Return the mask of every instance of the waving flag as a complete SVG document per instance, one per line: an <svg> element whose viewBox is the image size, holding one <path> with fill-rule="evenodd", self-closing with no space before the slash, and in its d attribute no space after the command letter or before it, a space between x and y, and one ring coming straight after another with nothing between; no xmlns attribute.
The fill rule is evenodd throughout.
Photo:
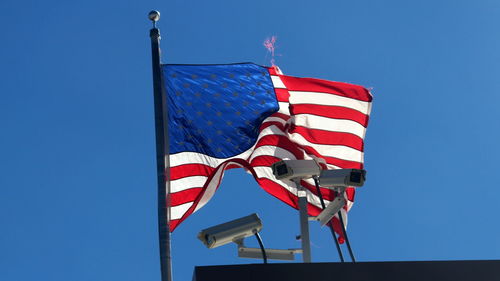
<svg viewBox="0 0 500 281"><path fill-rule="evenodd" d="M283 159L315 159L328 169L363 168L363 144L371 106L372 95L362 86L310 78L300 78L282 75L278 68L269 68L249 63L219 65L162 65L163 80L167 95L169 127L171 188L170 199L171 230L210 200L219 186L226 169L242 167L251 173L261 187L276 198L297 209L298 205L297 188L293 182L286 180L277 180L272 173L271 164ZM322 209L313 180L303 180L302 184L307 188L308 215L317 216ZM354 199L354 189L348 189L344 195L349 201L342 215L351 207ZM326 205L335 198L333 192L328 189L321 189ZM339 234L338 219L334 217L334 226Z"/></svg>

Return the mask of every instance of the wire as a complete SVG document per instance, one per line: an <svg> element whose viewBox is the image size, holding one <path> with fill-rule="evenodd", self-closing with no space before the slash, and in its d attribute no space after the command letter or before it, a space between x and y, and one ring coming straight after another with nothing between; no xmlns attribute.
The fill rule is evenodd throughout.
<svg viewBox="0 0 500 281"><path fill-rule="evenodd" d="M267 264L267 255L261 238L258 232L256 233L255 234L256 237L262 252L262 253L264 264Z"/></svg>
<svg viewBox="0 0 500 281"><path fill-rule="evenodd" d="M340 210L338 213L338 215L339 219L344 236L345 237L346 245L348 249L351 259L353 263L356 263L356 261L352 250L350 244L345 227L342 215ZM336 194L337 196L337 193Z"/></svg>
<svg viewBox="0 0 500 281"><path fill-rule="evenodd" d="M328 224L328 225L332 234L337 250L340 260L343 264L344 261L344 258L338 241L334 230L333 225L330 221ZM323 210L326 208L322 195L317 177L315 177L313 178L316 186L317 191Z"/></svg>

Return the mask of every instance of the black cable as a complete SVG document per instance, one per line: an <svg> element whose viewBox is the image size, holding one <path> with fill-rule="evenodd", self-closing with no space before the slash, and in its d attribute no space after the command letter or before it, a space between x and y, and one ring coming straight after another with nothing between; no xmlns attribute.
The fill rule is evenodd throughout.
<svg viewBox="0 0 500 281"><path fill-rule="evenodd" d="M338 215L339 219L344 236L345 237L346 245L348 249L351 259L353 263L357 263L356 262L354 255L352 251L345 227L342 215L340 210L338 213Z"/></svg>
<svg viewBox="0 0 500 281"><path fill-rule="evenodd" d="M343 264L344 261L344 258L338 241L334 230L333 225L330 221L328 224L328 225L331 231L338 253L340 260ZM325 205L322 195L317 177L315 177L313 178L316 186L317 191L323 210L326 208Z"/></svg>
<svg viewBox="0 0 500 281"><path fill-rule="evenodd" d="M256 233L255 234L256 237L262 252L262 253L264 264L267 264L267 255L261 238L258 232Z"/></svg>

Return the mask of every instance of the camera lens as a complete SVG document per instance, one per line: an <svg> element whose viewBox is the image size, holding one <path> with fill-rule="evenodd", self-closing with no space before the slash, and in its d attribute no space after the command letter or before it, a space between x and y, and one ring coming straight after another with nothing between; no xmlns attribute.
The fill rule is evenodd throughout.
<svg viewBox="0 0 500 281"><path fill-rule="evenodd" d="M206 234L205 237L205 241L207 242L207 246L210 248L214 246L213 245L217 242L216 241L215 237L211 237L210 235Z"/></svg>
<svg viewBox="0 0 500 281"><path fill-rule="evenodd" d="M277 175L280 176L285 175L289 172L288 171L286 164L281 164L283 165L280 165L276 167Z"/></svg>
<svg viewBox="0 0 500 281"><path fill-rule="evenodd" d="M362 173L360 172L355 172L353 171L350 175L350 181L351 183L355 183L359 184L361 183Z"/></svg>

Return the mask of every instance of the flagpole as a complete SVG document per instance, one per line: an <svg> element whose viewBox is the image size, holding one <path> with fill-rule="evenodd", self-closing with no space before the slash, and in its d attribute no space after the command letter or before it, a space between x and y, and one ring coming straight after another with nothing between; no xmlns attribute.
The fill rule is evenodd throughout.
<svg viewBox="0 0 500 281"><path fill-rule="evenodd" d="M170 240L170 220L169 205L170 183L168 132L166 97L166 93L162 81L160 51L159 43L160 39L160 32L156 27L156 23L159 19L160 15L158 11L151 11L147 17L153 22L153 27L150 31L151 46L152 54L152 62L154 97L155 128L156 138L157 179L158 183L158 218L159 240L160 255L161 281L172 281L171 251Z"/></svg>

